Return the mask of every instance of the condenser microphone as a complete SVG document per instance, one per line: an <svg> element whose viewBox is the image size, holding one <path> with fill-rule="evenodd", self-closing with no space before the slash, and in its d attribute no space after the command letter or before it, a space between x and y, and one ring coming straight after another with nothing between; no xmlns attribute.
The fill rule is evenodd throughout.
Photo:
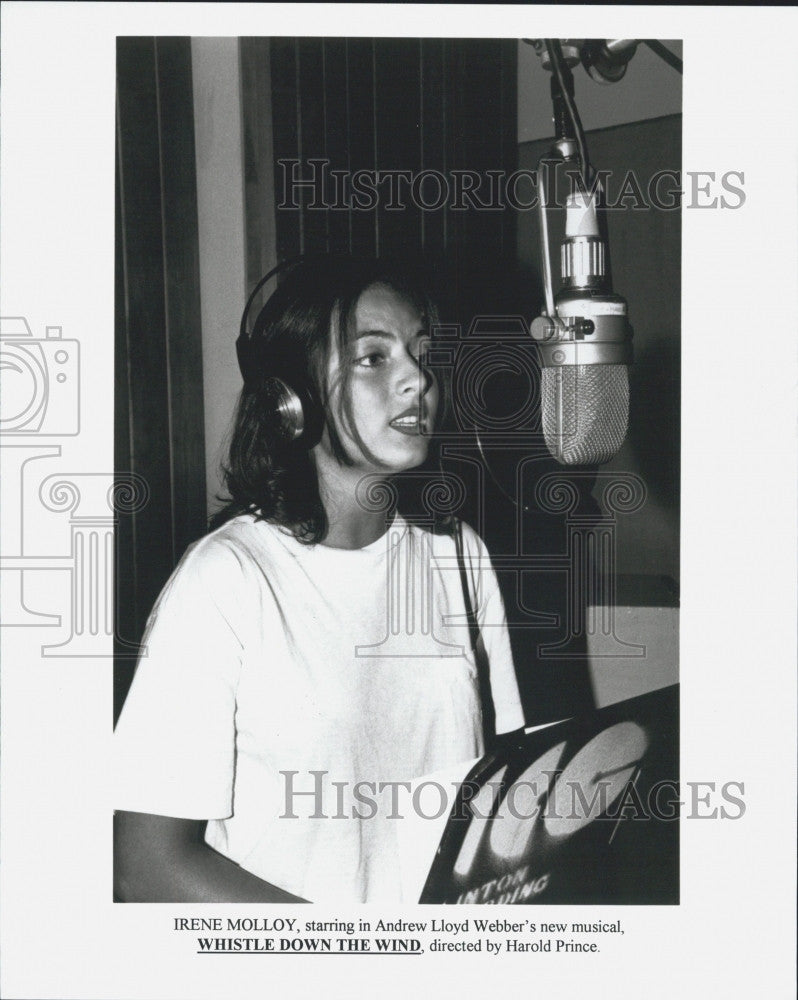
<svg viewBox="0 0 798 1000"><path fill-rule="evenodd" d="M552 456L563 465L594 465L609 461L619 450L627 433L629 409L629 366L632 361L631 335L625 300L612 292L606 273L606 248L599 231L594 198L579 190L568 197L566 208L566 232L561 248L562 287L555 298L552 294L545 207L541 201L543 263L547 310L531 324L531 332L538 345L542 369L541 404L543 437Z"/></svg>

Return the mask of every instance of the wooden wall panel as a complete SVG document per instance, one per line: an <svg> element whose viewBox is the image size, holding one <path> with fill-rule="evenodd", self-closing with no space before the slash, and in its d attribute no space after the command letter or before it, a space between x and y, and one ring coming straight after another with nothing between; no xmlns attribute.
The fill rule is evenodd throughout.
<svg viewBox="0 0 798 1000"><path fill-rule="evenodd" d="M296 63L298 87L298 135L300 140L301 154L300 158L306 162L325 160L327 143L325 107L327 97L324 78L324 44L315 39L301 39L296 44ZM309 209L319 201L316 189L303 188L299 199L302 206L302 239L299 252L308 253L325 252L328 247L328 212Z"/></svg>
<svg viewBox="0 0 798 1000"><path fill-rule="evenodd" d="M421 117L419 134L421 159L424 169L446 177L448 164L447 147L447 127L450 116L445 83L447 43L439 39L421 39L419 60ZM422 211L420 220L422 249L433 257L443 256L447 242L447 211ZM434 178L426 181L419 191L420 199L426 204L431 206L437 203L439 193Z"/></svg>
<svg viewBox="0 0 798 1000"><path fill-rule="evenodd" d="M279 38L271 41L271 84L274 163L270 165L275 173L275 212L281 221L276 230L276 246L278 260L284 260L299 253L303 242L302 223L303 213L292 208L281 209L281 200L288 195L287 184L290 180L291 167L284 176L281 160L302 160L302 147L298 111L299 94L296 45L292 39ZM241 49L242 72L246 74L246 63L257 57L256 49L248 46ZM253 97L245 91L243 114L245 130L249 119L248 106ZM245 131L245 146L248 141Z"/></svg>
<svg viewBox="0 0 798 1000"><path fill-rule="evenodd" d="M376 169L375 127L378 110L375 106L374 76L376 55L375 51L376 41L368 39L348 39L347 44L346 83L345 89L348 126L348 148L346 161L341 166L351 172ZM372 255L378 253L377 234L374 212L356 208L350 214L350 252Z"/></svg>
<svg viewBox="0 0 798 1000"><path fill-rule="evenodd" d="M134 566L118 568L121 573L132 570L135 581L135 633L139 633L142 620L173 564L169 446L169 372L166 327L166 291L164 281L164 251L161 212L161 183L156 54L154 39L120 39L118 69L118 143L122 228L118 235L125 273L125 329L116 333L124 337L130 417L128 426L130 470L146 478L149 495L148 505L133 516L135 537ZM138 634L123 637L134 641Z"/></svg>
<svg viewBox="0 0 798 1000"><path fill-rule="evenodd" d="M161 189L164 251L164 271L169 391L168 395L171 493L172 558L175 563L189 544L205 531L204 508L199 503L199 493L204 490L204 424L201 391L201 320L199 286L199 262L191 57L189 44L183 39L161 38L157 45L161 155Z"/></svg>
<svg viewBox="0 0 798 1000"><path fill-rule="evenodd" d="M498 40L282 38L271 40L277 243L279 259L302 253L342 250L362 254L417 258L420 254L443 265L444 257L456 282L459 265L476 261L502 269L515 256L513 213L497 210L486 212L462 211L450 196L442 206L424 211L410 194L410 183L423 170L436 170L444 177L444 186L452 187L452 170L513 170L516 158L515 66L517 55L515 42ZM328 171L343 171L350 177L360 171L407 172L410 180L397 180L399 194L392 208L388 180L377 181L378 194L369 205L365 196L353 204L353 190L335 186ZM307 180L312 174L311 158L327 162L326 191L287 187L287 170L280 160L300 161L295 175ZM437 190L433 179L424 188L426 198L433 200ZM249 98L244 94L246 122Z"/></svg>
<svg viewBox="0 0 798 1000"><path fill-rule="evenodd" d="M349 156L348 144L349 138L348 104L346 99L347 75L347 39L325 39L323 50L323 63L325 98L325 154L332 163L346 163L348 170ZM350 247L350 212L343 207L330 209L327 219L327 227L330 250L334 252L348 252ZM335 189L330 192L331 202L335 203ZM325 95L334 95L334 99L330 99Z"/></svg>
<svg viewBox="0 0 798 1000"><path fill-rule="evenodd" d="M240 40L240 60L244 149L245 218L247 263L246 270L248 287L254 286L260 277L275 265L277 251L274 224L274 147L272 119L271 55L268 39L249 38Z"/></svg>
<svg viewBox="0 0 798 1000"><path fill-rule="evenodd" d="M375 145L376 169L395 173L393 183L381 188L381 196L375 217L377 252L389 257L410 258L419 255L422 249L421 213L410 192L411 181L400 176L406 173L411 179L421 172L422 83L420 75L420 51L418 39L384 39L375 42L374 96L377 110L375 125Z"/></svg>
<svg viewBox="0 0 798 1000"><path fill-rule="evenodd" d="M186 546L205 531L204 446L196 193L190 48L188 39L119 38L117 48L117 284L115 464L118 473L133 472L146 480L149 498L145 506L129 515L120 515L117 557L117 654L120 658L139 640L152 604ZM115 695L119 709L132 671L129 660L121 665Z"/></svg>

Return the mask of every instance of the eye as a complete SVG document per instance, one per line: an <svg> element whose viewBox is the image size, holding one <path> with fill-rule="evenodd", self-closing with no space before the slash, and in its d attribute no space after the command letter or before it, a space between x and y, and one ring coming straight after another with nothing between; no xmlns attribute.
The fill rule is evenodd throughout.
<svg viewBox="0 0 798 1000"><path fill-rule="evenodd" d="M365 368L374 368L379 367L385 363L387 359L385 352L379 350L375 350L359 356L354 360L354 365Z"/></svg>

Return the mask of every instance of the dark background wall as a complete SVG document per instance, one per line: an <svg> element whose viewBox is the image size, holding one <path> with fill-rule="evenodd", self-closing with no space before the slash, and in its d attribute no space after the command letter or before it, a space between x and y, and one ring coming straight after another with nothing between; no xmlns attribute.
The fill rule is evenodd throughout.
<svg viewBox="0 0 798 1000"><path fill-rule="evenodd" d="M564 591L574 584L554 568L527 573L522 582L523 605L551 613L558 621L515 632L514 649L530 717L536 721L565 715L594 703L603 704L678 680L681 231L681 210L659 208L648 192L662 171L681 171L681 114L587 132L590 160L597 169L610 172L605 183L609 209L606 214L613 288L626 299L633 331L634 363L630 370L630 411L628 435L618 454L599 469L562 470L545 458L533 465L519 535L533 553L557 557L567 551L584 560L583 584L570 605ZM518 262L540 296L541 285L538 211L517 214ZM575 487L580 496L580 508L571 515L552 515L535 502L535 482L551 474ZM631 483L643 501L629 511L607 503L607 485ZM551 145L547 139L519 145L519 168L533 170ZM550 218L554 276L559 273L558 247L564 224L563 213L554 210ZM669 204L679 182L667 177L659 185L660 204ZM604 554L573 551L580 544L586 550L600 535L609 550ZM590 611L607 602L613 615ZM537 315L541 301L527 316Z"/></svg>
<svg viewBox="0 0 798 1000"><path fill-rule="evenodd" d="M681 210L659 208L649 199L649 187L663 171L681 171L681 114L655 119L590 132L587 136L590 156L597 168L611 172L606 184L608 203L621 202L606 213L614 290L626 298L634 334L634 364L631 375L629 432L620 452L601 469L605 472L631 472L645 481L647 500L640 510L621 519L618 526L617 573L623 577L658 577L664 594L675 590L679 576L680 314L681 310ZM518 260L533 273L539 272L539 229L537 212L518 213ZM533 169L549 144L545 141L523 143L519 148L519 167ZM676 183L666 176L659 186L661 204L668 204ZM627 597L635 596L626 583Z"/></svg>

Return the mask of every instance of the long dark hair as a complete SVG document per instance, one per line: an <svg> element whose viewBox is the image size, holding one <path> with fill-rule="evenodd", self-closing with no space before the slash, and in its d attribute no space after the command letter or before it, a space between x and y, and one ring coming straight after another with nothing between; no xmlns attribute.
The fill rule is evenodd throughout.
<svg viewBox="0 0 798 1000"><path fill-rule="evenodd" d="M223 467L227 504L210 519L211 530L245 512L291 531L298 540L311 545L323 541L329 526L319 491L316 471L308 449L286 440L280 429L267 379L276 374L294 386L304 385L322 408L325 426L334 455L343 464L351 464L329 412L330 387L326 377L333 335L337 337L339 354L344 358L358 300L366 289L382 283L408 299L417 308L431 336L438 321L437 309L417 270L383 260L328 256L301 259L284 270L279 286L256 317L248 345L248 369L235 416L227 463ZM339 398L345 411L348 404L348 366L343 366ZM446 397L445 385L441 386L442 397Z"/></svg>

